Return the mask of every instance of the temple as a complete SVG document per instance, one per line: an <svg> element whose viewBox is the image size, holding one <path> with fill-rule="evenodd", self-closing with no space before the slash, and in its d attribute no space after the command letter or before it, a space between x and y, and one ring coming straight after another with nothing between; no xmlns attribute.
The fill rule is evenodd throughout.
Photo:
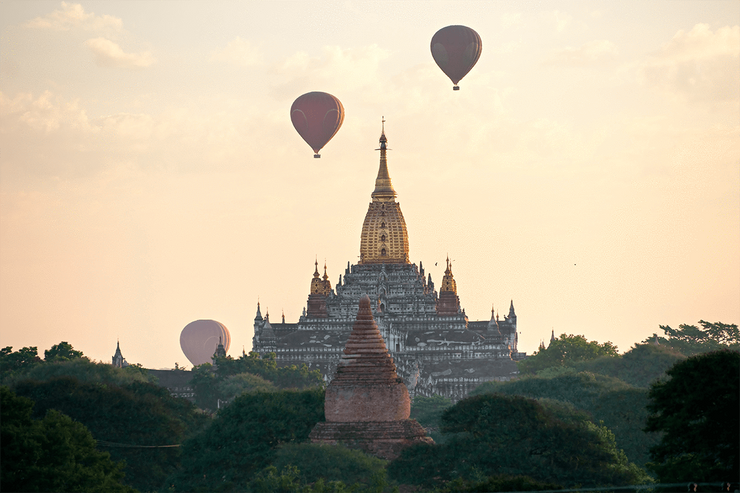
<svg viewBox="0 0 740 493"><path fill-rule="evenodd" d="M407 388L397 374L393 359L389 354L372 315L370 299L366 294L360 299L357 317L334 376L326 389L325 404L326 421L317 423L310 435L312 442L331 444L341 443L389 460L395 459L405 447L421 442L433 443L432 439L426 436L426 432L415 420L409 419L411 402Z"/></svg>
<svg viewBox="0 0 740 493"><path fill-rule="evenodd" d="M253 351L263 355L274 351L279 366L306 364L311 369L319 369L328 382L334 375L357 315L360 297L366 295L370 297L372 315L395 363L396 369L411 395L441 395L457 401L481 383L493 380L508 380L517 375L515 362L526 355L517 351L517 317L512 301L507 315L501 320L492 308L490 320L469 321L461 306L449 257L438 294L430 275L425 275L423 264L410 263L407 227L390 178L387 159L387 140L383 128L380 138L380 166L361 233L359 262L346 268L333 288L328 276L326 263L322 277L316 260L306 307L297 323L271 323L268 316L262 317L258 303L254 326Z"/></svg>

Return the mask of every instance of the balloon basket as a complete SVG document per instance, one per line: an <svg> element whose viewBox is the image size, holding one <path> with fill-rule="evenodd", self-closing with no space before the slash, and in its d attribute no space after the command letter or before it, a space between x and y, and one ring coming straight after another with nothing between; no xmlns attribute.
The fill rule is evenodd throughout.
<svg viewBox="0 0 740 493"><path fill-rule="evenodd" d="M453 85L453 91L457 91L459 90L459 86L455 85L454 87Z"/></svg>
<svg viewBox="0 0 740 493"><path fill-rule="evenodd" d="M314 154L314 158L319 158L321 157L320 154L316 153L318 154Z"/></svg>

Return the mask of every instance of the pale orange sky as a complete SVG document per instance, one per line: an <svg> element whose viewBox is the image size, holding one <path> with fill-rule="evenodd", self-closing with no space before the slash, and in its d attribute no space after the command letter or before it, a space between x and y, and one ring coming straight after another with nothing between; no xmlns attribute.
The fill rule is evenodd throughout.
<svg viewBox="0 0 740 493"><path fill-rule="evenodd" d="M739 323L740 309L740 2L686 1L419 2L47 2L5 1L0 4L0 347L38 346L40 352L63 339L96 360L110 361L118 338L127 361L158 369L188 363L179 347L179 333L188 322L204 318L219 320L231 331L233 356L250 349L257 298L275 320L296 321L306 303L315 255L326 264L333 283L359 255L360 230L377 172L380 119L385 115L391 177L409 229L411 261L422 263L438 285L449 252L461 302L471 320L489 319L492 304L503 312L513 298L519 319L520 349L531 353L552 330L615 343L622 352L665 326L702 320ZM345 106L345 123L317 161L291 125L288 109L295 98L308 91L329 91ZM483 55L456 93L431 58L428 41L439 28L452 24L470 25L483 38Z"/></svg>

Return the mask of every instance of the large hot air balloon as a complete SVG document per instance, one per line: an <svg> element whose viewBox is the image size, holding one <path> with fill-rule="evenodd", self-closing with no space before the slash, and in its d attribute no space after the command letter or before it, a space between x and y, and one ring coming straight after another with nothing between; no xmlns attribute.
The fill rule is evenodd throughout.
<svg viewBox="0 0 740 493"><path fill-rule="evenodd" d="M436 32L431 41L431 50L433 58L442 71L450 78L454 85L452 90L459 90L458 82L470 71L479 59L482 49L482 41L477 32L465 26L454 25L445 27Z"/></svg>
<svg viewBox="0 0 740 493"><path fill-rule="evenodd" d="M198 320L188 324L182 331L180 337L181 349L193 366L210 363L220 341L223 345L225 350L228 351L230 344L230 334L226 327L222 324L213 320Z"/></svg>
<svg viewBox="0 0 740 493"><path fill-rule="evenodd" d="M344 115L344 109L341 103L336 97L324 92L309 92L297 98L291 106L291 120L296 130L315 152L314 158L320 158L319 152L337 132L343 123Z"/></svg>

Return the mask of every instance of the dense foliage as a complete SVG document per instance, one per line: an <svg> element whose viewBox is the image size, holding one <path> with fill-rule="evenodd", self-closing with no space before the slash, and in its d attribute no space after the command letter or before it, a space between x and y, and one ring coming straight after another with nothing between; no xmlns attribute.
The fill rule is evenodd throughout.
<svg viewBox="0 0 740 493"><path fill-rule="evenodd" d="M443 445L420 444L405 450L400 457L389 465L389 474L392 479L419 484L432 484L440 480L447 481L457 479L476 480L501 474L528 476L539 481L552 482L566 486L578 485L587 486L635 484L648 479L638 467L628 462L624 454L616 446L613 435L606 427L593 424L585 414L563 404L552 401L537 401L518 396L487 394L464 399L445 411L442 417L442 432L451 435Z"/></svg>
<svg viewBox="0 0 740 493"><path fill-rule="evenodd" d="M657 342L661 345L669 347L686 356L723 349L740 350L740 331L737 324L727 324L720 322L712 323L700 319L698 327L694 325L681 324L677 330L661 324L660 328L664 333L664 337L659 337L655 334L644 342Z"/></svg>
<svg viewBox="0 0 740 493"><path fill-rule="evenodd" d="M508 382L488 382L475 389L470 395L497 393L509 395L518 395L537 399L548 398L567 403L589 414L595 422L604 424L615 436L617 446L624 451L630 461L642 467L649 459L649 448L658 443L658 434L644 432L647 415L648 390L635 388L617 379L590 373L572 371L552 378L530 377Z"/></svg>
<svg viewBox="0 0 740 493"><path fill-rule="evenodd" d="M57 491L131 493L136 491L120 483L123 477L122 464L117 464L112 461L109 454L96 450L96 444L91 434L82 424L55 410L50 410L39 420L32 419L33 400L17 396L5 386L1 386L0 391L0 440L2 444L2 459L0 463L0 491L17 492L33 491L38 492Z"/></svg>
<svg viewBox="0 0 740 493"><path fill-rule="evenodd" d="M16 394L35 400L34 417L42 417L51 409L58 410L86 426L98 442L98 448L110 452L111 457L117 461L125 460L125 483L143 491L151 491L161 487L168 475L173 473L180 465L180 451L177 447L155 448L148 447L179 444L186 437L203 427L208 419L186 400L172 398L167 390L152 384L135 380L121 385L105 384L98 382L87 383L70 376L52 378L46 381L24 380L15 385Z"/></svg>
<svg viewBox="0 0 740 493"><path fill-rule="evenodd" d="M274 458L279 445L291 442L304 442L316 423L324 420L324 391L320 387L301 391L293 390L247 393L238 396L227 406L220 410L208 428L182 445L183 463L181 468L172 478L170 482L177 491L242 491L255 473L268 466Z"/></svg>
<svg viewBox="0 0 740 493"><path fill-rule="evenodd" d="M669 378L653 385L650 391L649 416L647 422L647 430L662 432L662 441L651 450L652 462L649 466L663 482L698 481L723 481L740 482L740 422L738 415L740 408L740 351L722 350L691 357L677 364L667 372Z"/></svg>
<svg viewBox="0 0 740 493"><path fill-rule="evenodd" d="M8 346L0 350L0 381L24 373L42 362L38 355L38 351L37 347L24 347L17 351L12 351L12 346Z"/></svg>
<svg viewBox="0 0 740 493"><path fill-rule="evenodd" d="M349 449L339 445L334 446L306 443L287 443L278 448L271 463L273 467L281 470L293 466L299 471L299 477L303 483L312 484L323 478L326 482L340 481L348 485L359 484L369 486L375 484L382 484L386 483L385 461L356 450Z"/></svg>
<svg viewBox="0 0 740 493"><path fill-rule="evenodd" d="M278 367L274 353L270 353L263 358L258 353L252 352L237 359L229 357L215 359L215 368L209 364L200 365L193 369L193 377L191 381L196 395L196 403L200 408L215 410L219 407L219 401L228 401L235 397L239 392L261 390L269 390L268 381L273 388L286 389L302 389L323 386L324 382L320 371L316 370L310 371L306 365L300 366ZM260 380L243 377L239 379L233 379L238 375L256 375Z"/></svg>
<svg viewBox="0 0 740 493"><path fill-rule="evenodd" d="M649 342L651 343L638 344L619 357L602 357L577 364L573 367L579 371L586 371L617 378L633 386L647 389L651 383L664 376L665 372L677 362L686 359L684 355L671 347Z"/></svg>
<svg viewBox="0 0 740 493"><path fill-rule="evenodd" d="M424 427L430 437L437 443L444 443L445 437L440 431L440 424L442 415L445 410L453 404L450 399L437 395L431 397L417 396L412 401L410 418L414 419Z"/></svg>
<svg viewBox="0 0 740 493"><path fill-rule="evenodd" d="M555 367L572 367L578 363L606 356L613 357L618 357L617 347L610 342L600 344L595 341L588 341L583 335L569 335L563 334L558 339L552 340L547 348L542 348L529 357L518 363L518 369L523 374L534 374L545 369Z"/></svg>

